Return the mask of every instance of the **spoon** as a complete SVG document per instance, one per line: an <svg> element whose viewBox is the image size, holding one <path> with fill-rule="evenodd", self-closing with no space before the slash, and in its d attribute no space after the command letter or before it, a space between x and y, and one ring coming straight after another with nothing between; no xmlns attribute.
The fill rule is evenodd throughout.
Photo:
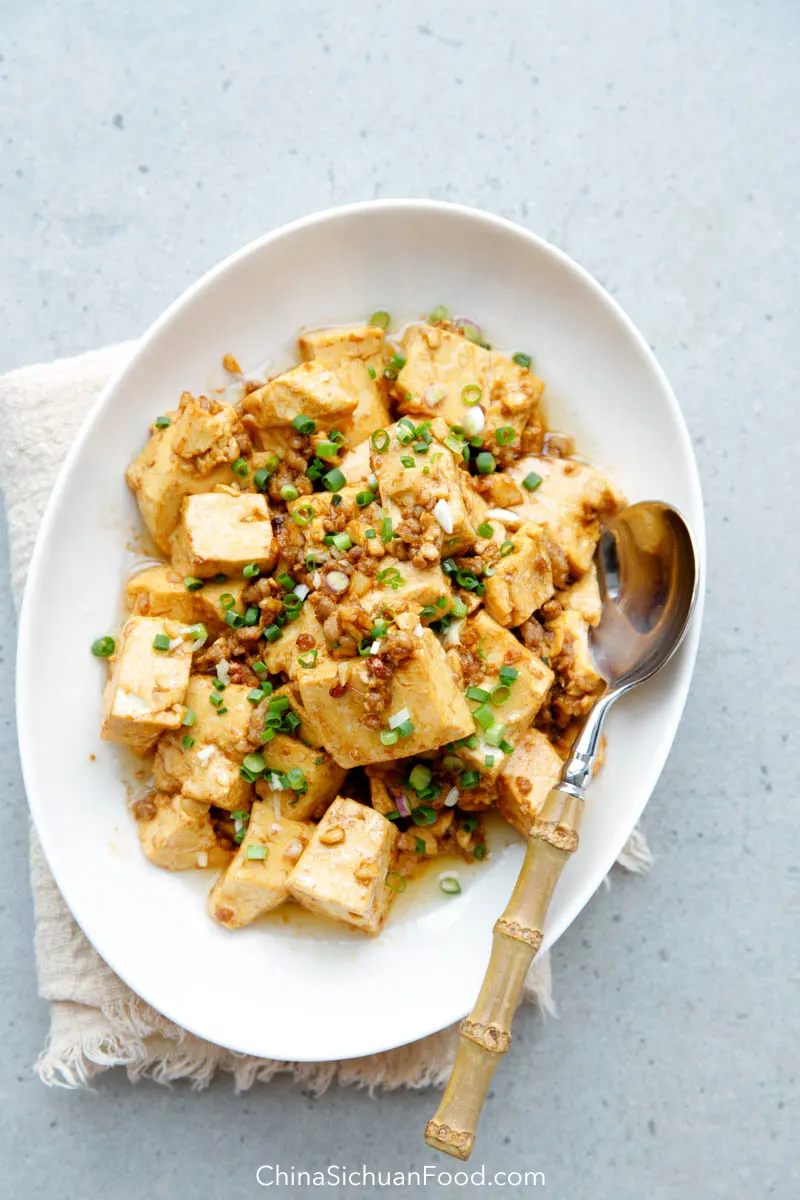
<svg viewBox="0 0 800 1200"><path fill-rule="evenodd" d="M686 633L698 592L698 564L692 536L682 516L673 508L660 502L642 502L624 509L611 519L600 539L595 557L602 604L601 620L590 637L594 665L608 685L589 712L562 771L561 781L550 790L530 829L525 859L507 909L494 926L492 953L482 987L472 1013L461 1022L459 1045L452 1073L436 1115L427 1125L425 1139L428 1145L466 1162L473 1148L478 1120L495 1068L510 1044L512 1022L529 965L541 946L543 926L554 888L568 859L578 846L578 830L584 803L584 792L595 767L603 721L609 708L621 696L654 675L672 657Z"/></svg>

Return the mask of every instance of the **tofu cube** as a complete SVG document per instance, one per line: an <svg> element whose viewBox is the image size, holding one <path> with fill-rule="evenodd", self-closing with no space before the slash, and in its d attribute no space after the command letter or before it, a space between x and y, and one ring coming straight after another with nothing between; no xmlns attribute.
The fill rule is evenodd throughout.
<svg viewBox="0 0 800 1200"><path fill-rule="evenodd" d="M385 362L383 331L370 325L344 328L328 328L306 333L299 338L300 349L304 359L313 361L333 371L346 392L356 399L356 409L348 416L344 417L338 427L345 436L347 447L355 447L369 437L372 432L391 423L391 417L387 401L383 377Z"/></svg>
<svg viewBox="0 0 800 1200"><path fill-rule="evenodd" d="M340 466L348 485L353 486L358 490L363 490L372 471L370 455L371 449L369 439L359 443L355 448L347 450L341 457Z"/></svg>
<svg viewBox="0 0 800 1200"><path fill-rule="evenodd" d="M551 648L551 661L556 673L558 687L554 696L554 705L563 715L572 718L583 715L605 689L606 683L594 667L589 644L589 626L578 611L567 609L546 626L553 636Z"/></svg>
<svg viewBox="0 0 800 1200"><path fill-rule="evenodd" d="M412 542L412 535L403 523L414 521L414 509L425 509L420 521L422 542L433 548L425 556L429 562L438 562L438 557L464 553L476 543L478 526L484 518L487 506L475 491L466 472L460 469L455 454L435 436L424 454L414 450L415 440L405 443L407 426L398 423L389 428L390 441L386 451L371 450L372 469L377 478L382 502L392 520L392 529L405 541Z"/></svg>
<svg viewBox="0 0 800 1200"><path fill-rule="evenodd" d="M189 496L183 502L179 525L172 537L172 559L176 572L208 579L219 573L240 574L245 565L255 562L264 570L270 569L274 562L276 553L269 510L264 495L221 490L206 494Z"/></svg>
<svg viewBox="0 0 800 1200"><path fill-rule="evenodd" d="M519 738L528 728L542 705L553 682L554 672L521 643L511 632L500 625L485 611L480 610L464 620L460 633L459 656L469 656L473 668L470 674L471 685L490 693L504 682L499 678L499 670L503 665L515 668L519 672L516 680L507 684L510 690L509 698L500 706L488 706L496 726L503 726L503 739L515 747ZM466 746L458 748L458 754L472 769L480 771L486 783L495 780L503 768L507 757L502 750L486 741L486 727L473 719L474 728L469 732L478 734L479 744L474 750ZM470 701L474 711L486 706L484 702ZM475 675L476 667L482 671L480 678Z"/></svg>
<svg viewBox="0 0 800 1200"><path fill-rule="evenodd" d="M410 606L422 606L434 604L442 597L446 597L448 602L446 612L452 598L452 590L448 578L442 571L438 563L427 567L417 567L409 560L400 560L388 555L381 559L380 566L373 580L373 588L362 600L363 605L370 613L387 604L393 608L400 603Z"/></svg>
<svg viewBox="0 0 800 1200"><path fill-rule="evenodd" d="M229 856L217 846L216 836L207 805L199 804L178 795L157 795L151 798L156 807L155 816L137 821L139 836L143 851L150 861L164 869L176 871L207 867L212 861L221 866Z"/></svg>
<svg viewBox="0 0 800 1200"><path fill-rule="evenodd" d="M507 759L497 782L496 806L501 815L524 836L528 835L533 821L551 788L559 781L563 765L562 760L544 734L535 729L529 729L518 739L513 755Z"/></svg>
<svg viewBox="0 0 800 1200"><path fill-rule="evenodd" d="M488 614L500 624L507 627L518 626L524 622L554 594L554 588L550 560L546 546L546 539L537 527L524 526L509 539L502 532L502 541L509 540L515 549L494 564L495 573L486 582L484 601Z"/></svg>
<svg viewBox="0 0 800 1200"><path fill-rule="evenodd" d="M243 613L241 595L248 581L232 579L220 585L208 579L200 590L190 591L186 588L183 575L167 564L149 568L138 574L128 582L126 590L129 606L140 616L161 616L186 624L203 623L212 639L227 628L219 598L226 593L234 595L236 612Z"/></svg>
<svg viewBox="0 0 800 1200"><path fill-rule="evenodd" d="M529 423L538 421L538 404L545 385L529 371L501 355L473 343L457 332L440 326L416 325L409 328L404 341L404 352L407 362L398 375L395 387L398 411L417 416L442 417L450 424L461 425L469 407L464 403L463 392L466 387L478 387L481 393L479 404L485 416L483 443L489 450L497 447L495 431L502 426L513 426L519 443L522 432Z"/></svg>
<svg viewBox="0 0 800 1200"><path fill-rule="evenodd" d="M558 593L557 598L564 609L578 613L589 626L595 626L600 622L602 607L596 565L592 563L586 573L575 583L567 589Z"/></svg>
<svg viewBox="0 0 800 1200"><path fill-rule="evenodd" d="M471 733L474 724L464 696L451 677L444 652L433 633L426 629L420 638L411 638L415 642L411 657L399 664L387 682L389 687L389 702L380 723L382 729L388 728L389 719L406 711L413 729L408 736L402 736L392 745L383 745L379 731L364 724L366 694L375 688L378 656L325 663L297 680L302 705L320 732L322 743L340 766L349 767L419 754Z"/></svg>
<svg viewBox="0 0 800 1200"><path fill-rule="evenodd" d="M256 794L265 801L270 801L275 811L295 820L319 819L336 796L348 773L323 749L306 746L298 738L279 733L263 747L262 753L268 767L263 778L258 780L255 786ZM305 777L306 791L299 791L280 787L280 776L285 776L290 769L300 769Z"/></svg>
<svg viewBox="0 0 800 1200"><path fill-rule="evenodd" d="M294 899L311 911L374 935L383 927L394 892L385 883L391 867L398 831L379 813L353 800L337 798L329 808L314 832L312 839L289 876L289 890Z"/></svg>
<svg viewBox="0 0 800 1200"><path fill-rule="evenodd" d="M191 639L181 637L182 627L166 619L132 616L121 631L120 642L104 692L101 736L104 740L125 743L137 754L146 755L163 732L179 728L184 716L183 704L189 680L192 652ZM170 640L170 648L163 651L155 648L155 638L165 636Z"/></svg>
<svg viewBox="0 0 800 1200"><path fill-rule="evenodd" d="M263 653L264 661L270 674L285 673L291 679L296 679L329 658L326 643L321 625L317 619L312 604L306 601L302 606L298 617L283 627L282 636L276 641L265 645ZM311 662L312 666L303 666L300 660L301 654L305 663ZM308 657L316 652L313 660ZM301 639L300 646L297 639Z"/></svg>
<svg viewBox="0 0 800 1200"><path fill-rule="evenodd" d="M312 418L319 428L341 428L342 420L355 412L359 399L346 390L335 373L321 363L313 361L303 363L271 380L263 387L244 397L240 405L242 412L248 414L259 429L286 428L300 415Z"/></svg>
<svg viewBox="0 0 800 1200"><path fill-rule="evenodd" d="M167 791L178 791L186 797L232 811L248 806L252 797L252 786L241 777L240 768L244 757L249 751L248 734L254 707L247 699L250 688L230 683L221 694L214 688L212 676L192 676L186 694L186 706L194 716L194 722L179 732L167 734L159 741L153 765L153 773L157 787ZM211 704L211 697L221 696L223 704L218 708ZM189 747L184 746L183 738L188 735L195 743Z"/></svg>
<svg viewBox="0 0 800 1200"><path fill-rule="evenodd" d="M566 557L573 576L581 576L589 569L601 531L603 519L615 513L626 502L619 490L594 468L576 460L539 456L532 456L519 460L510 470L511 476L520 483L533 472L543 480L534 491L528 492L525 504L514 511L520 518L545 529Z"/></svg>
<svg viewBox="0 0 800 1200"><path fill-rule="evenodd" d="M250 924L260 916L282 904L289 896L287 880L310 838L314 827L308 823L276 817L270 805L257 801L253 804L243 841L234 859L212 889L209 899L209 912L217 922L233 929Z"/></svg>
<svg viewBox="0 0 800 1200"><path fill-rule="evenodd" d="M241 454L235 436L244 430L231 406L204 400L207 409L187 393L181 400L181 409L171 414L172 422L166 429L155 431L146 446L128 468L125 479L135 496L148 531L160 550L169 555L171 537L178 523L182 503L187 495L211 491L216 485L232 483L230 464Z"/></svg>

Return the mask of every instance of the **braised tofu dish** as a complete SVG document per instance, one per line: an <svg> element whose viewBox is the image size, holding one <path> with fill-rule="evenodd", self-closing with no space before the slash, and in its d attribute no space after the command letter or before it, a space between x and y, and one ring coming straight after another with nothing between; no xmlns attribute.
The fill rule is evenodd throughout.
<svg viewBox="0 0 800 1200"><path fill-rule="evenodd" d="M490 810L526 836L585 716L605 685L593 667L588 634L601 615L593 556L605 520L625 502L613 482L577 456L569 434L548 432L542 406L543 386L527 353L501 354L486 343L478 326L440 310L393 333L388 313L376 312L367 324L302 332L294 365L277 374L252 379L226 354L227 385L206 395L182 394L176 408L158 416L126 476L158 558L126 583L127 614L117 635L98 638L91 650L108 662L100 735L148 760L151 790L132 805L143 852L154 865L171 871L216 869L207 906L212 919L233 931L288 902L363 933L378 934L394 900L427 860L478 862L487 858L486 815ZM445 896L460 891L457 870L440 876Z"/></svg>

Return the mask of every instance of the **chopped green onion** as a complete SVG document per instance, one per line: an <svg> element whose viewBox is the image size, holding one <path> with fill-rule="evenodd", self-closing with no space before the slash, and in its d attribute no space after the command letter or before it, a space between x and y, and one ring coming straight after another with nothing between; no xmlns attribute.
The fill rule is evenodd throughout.
<svg viewBox="0 0 800 1200"><path fill-rule="evenodd" d="M347 533L338 533L334 535L333 534L332 543L340 552L345 552L352 548L353 543L350 537Z"/></svg>
<svg viewBox="0 0 800 1200"><path fill-rule="evenodd" d="M186 707L185 713L182 721L182 725L188 727L192 726L196 720L196 713L191 707Z"/></svg>
<svg viewBox="0 0 800 1200"><path fill-rule="evenodd" d="M477 749L478 745L478 739L477 735L473 734L464 740L464 744L471 749Z"/></svg>
<svg viewBox="0 0 800 1200"><path fill-rule="evenodd" d="M310 481L315 482L321 478L325 471L326 464L320 459L314 456L307 469L307 476Z"/></svg>
<svg viewBox="0 0 800 1200"><path fill-rule="evenodd" d="M383 544L388 544L392 539L392 519L389 517L385 517L381 519L380 530L380 539Z"/></svg>
<svg viewBox="0 0 800 1200"><path fill-rule="evenodd" d="M440 880L440 890L447 895L456 895L461 894L461 886L457 878L452 875L448 875Z"/></svg>
<svg viewBox="0 0 800 1200"><path fill-rule="evenodd" d="M262 774L266 768L266 763L264 757L258 753L252 753L245 756L242 765L248 772L255 775Z"/></svg>
<svg viewBox="0 0 800 1200"><path fill-rule="evenodd" d="M260 573L260 566L256 563L249 563L243 569L243 578L249 579L257 577Z"/></svg>
<svg viewBox="0 0 800 1200"><path fill-rule="evenodd" d="M252 627L258 624L260 616L260 609L256 606L248 606L244 615L244 625L247 627Z"/></svg>
<svg viewBox="0 0 800 1200"><path fill-rule="evenodd" d="M171 419L166 416L159 416L154 423L156 429L163 430L171 425Z"/></svg>
<svg viewBox="0 0 800 1200"><path fill-rule="evenodd" d="M219 709L223 704L223 697L218 692L214 692L209 695L209 702L212 707Z"/></svg>
<svg viewBox="0 0 800 1200"><path fill-rule="evenodd" d="M318 652L315 648L314 650L307 651L298 655L298 663L305 669L310 669L314 667L317 659Z"/></svg>
<svg viewBox="0 0 800 1200"><path fill-rule="evenodd" d="M360 507L366 507L376 499L375 493L371 491L360 491L356 496L356 504Z"/></svg>
<svg viewBox="0 0 800 1200"><path fill-rule="evenodd" d="M532 357L529 355L521 352L517 352L512 357L512 361L523 368L530 369L532 364Z"/></svg>
<svg viewBox="0 0 800 1200"><path fill-rule="evenodd" d="M234 629L242 628L244 624L244 617L240 614L233 610L230 610L225 613L225 621L228 626Z"/></svg>
<svg viewBox="0 0 800 1200"><path fill-rule="evenodd" d="M455 597L452 602L449 615L456 619L460 619L466 616L467 612L467 606L460 597Z"/></svg>
<svg viewBox="0 0 800 1200"><path fill-rule="evenodd" d="M396 744L399 739L399 732L396 730L382 730L380 733L380 740L383 745L390 746Z"/></svg>
<svg viewBox="0 0 800 1200"><path fill-rule="evenodd" d="M466 789L470 789L478 785L480 781L480 776L479 772L472 770L463 773L460 778L459 782L459 786L462 790Z"/></svg>
<svg viewBox="0 0 800 1200"><path fill-rule="evenodd" d="M406 888L406 880L396 872L388 872L386 878L386 885L397 894L401 894L405 892Z"/></svg>
<svg viewBox="0 0 800 1200"><path fill-rule="evenodd" d="M529 491L534 491L542 484L542 477L535 472L531 472L523 479L522 484L524 488Z"/></svg>
<svg viewBox="0 0 800 1200"><path fill-rule="evenodd" d="M109 657L114 654L115 648L115 639L109 636L105 636L95 640L91 645L91 651L94 656L102 658Z"/></svg>
<svg viewBox="0 0 800 1200"><path fill-rule="evenodd" d="M425 826L433 824L436 820L438 815L435 809L425 806L418 806L411 809L411 817L414 823L419 826Z"/></svg>
<svg viewBox="0 0 800 1200"><path fill-rule="evenodd" d="M282 632L280 628L277 624L272 624L264 629L263 633L268 642L273 643L276 641L282 636Z"/></svg>
<svg viewBox="0 0 800 1200"><path fill-rule="evenodd" d="M478 581L475 575L471 572L461 569L456 569L455 578L458 585L466 590L476 590Z"/></svg>
<svg viewBox="0 0 800 1200"><path fill-rule="evenodd" d="M298 498L299 494L298 489L292 484L286 484L281 487L280 492L281 498L286 502L290 502Z"/></svg>
<svg viewBox="0 0 800 1200"><path fill-rule="evenodd" d="M406 456L402 456L400 460L402 465L406 468L412 468L416 465L414 457Z"/></svg>
<svg viewBox="0 0 800 1200"><path fill-rule="evenodd" d="M266 679L267 671L265 664L260 660L255 660L251 665L254 672L261 680ZM268 685L270 689L271 692L271 685Z"/></svg>
<svg viewBox="0 0 800 1200"><path fill-rule="evenodd" d="M368 373L371 379L375 380L377 373L375 369L372 365L368 365L367 368Z"/></svg>
<svg viewBox="0 0 800 1200"><path fill-rule="evenodd" d="M496 462L492 454L484 451L478 454L475 461L476 468L480 474L485 475L493 473L496 469Z"/></svg>
<svg viewBox="0 0 800 1200"><path fill-rule="evenodd" d="M416 836L415 839L415 850L417 855L424 856L427 852L427 845L423 838Z"/></svg>
<svg viewBox="0 0 800 1200"><path fill-rule="evenodd" d="M406 720L399 725L396 731L401 738L407 738L414 732L415 727L410 720Z"/></svg>
<svg viewBox="0 0 800 1200"><path fill-rule="evenodd" d="M171 638L165 634L158 634L154 636L153 644L153 648L160 651L169 651Z"/></svg>
<svg viewBox="0 0 800 1200"><path fill-rule="evenodd" d="M444 305L439 305L434 308L429 319L431 324L437 324L450 319L450 312Z"/></svg>
<svg viewBox="0 0 800 1200"><path fill-rule="evenodd" d="M494 722L494 716L487 704L483 704L473 712L473 716L477 723L481 725L483 729L488 729Z"/></svg>
<svg viewBox="0 0 800 1200"><path fill-rule="evenodd" d="M288 698L284 696L275 696L270 701L269 708L271 712L284 713L288 711L290 706L290 703Z"/></svg>
<svg viewBox="0 0 800 1200"><path fill-rule="evenodd" d="M406 364L407 360L402 354L395 353L389 363L389 368L397 372L403 368Z"/></svg>
<svg viewBox="0 0 800 1200"><path fill-rule="evenodd" d="M182 739L182 744L183 748L187 749L191 749L195 744L195 738L189 735L185 735Z"/></svg>
<svg viewBox="0 0 800 1200"><path fill-rule="evenodd" d="M301 527L306 526L310 523L314 515L314 509L309 505L303 505L293 510L292 514L292 518L295 523Z"/></svg>
<svg viewBox="0 0 800 1200"><path fill-rule="evenodd" d="M251 844L246 849L246 860L265 860L268 855L268 847L264 845Z"/></svg>
<svg viewBox="0 0 800 1200"><path fill-rule="evenodd" d="M283 589L289 591L293 590L295 586L295 581L291 575L287 572L283 572L276 577L276 581L280 584Z"/></svg>
<svg viewBox="0 0 800 1200"><path fill-rule="evenodd" d="M264 492L268 484L271 473L264 468L260 468L253 474L253 481L257 490Z"/></svg>
<svg viewBox="0 0 800 1200"><path fill-rule="evenodd" d="M432 777L432 771L426 766L422 764L416 764L410 773L409 777L409 781L412 787L418 792L424 790L430 784Z"/></svg>
<svg viewBox="0 0 800 1200"><path fill-rule="evenodd" d="M214 583L219 584L226 582L227 578L226 574L219 572L214 577Z"/></svg>
<svg viewBox="0 0 800 1200"><path fill-rule="evenodd" d="M322 481L325 488L331 492L339 492L346 482L344 474L337 466L322 477Z"/></svg>
<svg viewBox="0 0 800 1200"><path fill-rule="evenodd" d="M473 406L478 404L482 397L482 389L478 386L474 384L470 384L463 388L461 394L462 399L465 405L469 406Z"/></svg>
<svg viewBox="0 0 800 1200"><path fill-rule="evenodd" d="M246 477L249 472L249 467L247 461L242 457L240 457L231 464L231 470L238 476L242 478Z"/></svg>
<svg viewBox="0 0 800 1200"><path fill-rule="evenodd" d="M390 314L384 310L376 310L369 318L369 325L383 329L387 329L390 322Z"/></svg>
<svg viewBox="0 0 800 1200"><path fill-rule="evenodd" d="M235 597L230 593L223 593L219 598L219 604L223 611L227 611L233 608L236 603Z"/></svg>
<svg viewBox="0 0 800 1200"><path fill-rule="evenodd" d="M331 441L320 441L315 448L315 453L321 458L326 459L335 457L338 452L338 448L337 444Z"/></svg>
<svg viewBox="0 0 800 1200"><path fill-rule="evenodd" d="M381 454L388 450L390 442L390 436L385 429L380 429L373 432L370 439L372 447Z"/></svg>
<svg viewBox="0 0 800 1200"><path fill-rule="evenodd" d="M500 744L499 748L503 751L504 754L509 755L513 754L514 750L513 745L504 739Z"/></svg>
<svg viewBox="0 0 800 1200"><path fill-rule="evenodd" d="M500 679L507 683L515 681L518 677L519 673L518 669L512 666L507 666L505 665L500 667L499 674Z"/></svg>
<svg viewBox="0 0 800 1200"><path fill-rule="evenodd" d="M256 705L260 703L264 698L264 691L259 687L250 690L247 695L247 699L251 704Z"/></svg>
<svg viewBox="0 0 800 1200"><path fill-rule="evenodd" d="M309 435L315 431L316 427L316 422L310 417L300 414L293 419L291 423L294 429L302 435Z"/></svg>
<svg viewBox="0 0 800 1200"><path fill-rule="evenodd" d="M286 773L286 779L289 785L290 789L299 792L307 790L307 783L305 775L302 769L295 767L289 769Z"/></svg>
<svg viewBox="0 0 800 1200"><path fill-rule="evenodd" d="M500 547L499 553L502 558L509 556L515 550L515 544L509 540L505 540Z"/></svg>
<svg viewBox="0 0 800 1200"><path fill-rule="evenodd" d="M482 688L475 686L471 686L467 689L466 694L467 698L473 700L483 703L489 699L489 692Z"/></svg>
<svg viewBox="0 0 800 1200"><path fill-rule="evenodd" d="M225 690L227 684L218 678L217 678L212 681L212 685L217 691L221 692Z"/></svg>
<svg viewBox="0 0 800 1200"><path fill-rule="evenodd" d="M492 538L494 530L491 524L484 522L478 526L478 535L483 538Z"/></svg>
<svg viewBox="0 0 800 1200"><path fill-rule="evenodd" d="M374 528L369 528L365 530L365 538L372 540L377 536L376 532Z"/></svg>
<svg viewBox="0 0 800 1200"><path fill-rule="evenodd" d="M444 439L444 445L446 446L457 455L461 455L464 448L464 444L462 440L451 434Z"/></svg>
<svg viewBox="0 0 800 1200"><path fill-rule="evenodd" d="M204 581L201 579L196 577L188 576L183 579L185 589L190 592L195 592L200 590L204 585Z"/></svg>
<svg viewBox="0 0 800 1200"><path fill-rule="evenodd" d="M480 861L486 857L487 852L487 848L485 844L479 844L474 848L473 853L475 859Z"/></svg>
<svg viewBox="0 0 800 1200"><path fill-rule="evenodd" d="M498 707L504 705L511 695L511 688L503 684L494 688L491 694L491 701L492 705Z"/></svg>
<svg viewBox="0 0 800 1200"><path fill-rule="evenodd" d="M495 432L495 438L498 444L503 445L507 445L514 441L516 437L516 432L512 426L504 426L498 428Z"/></svg>
<svg viewBox="0 0 800 1200"><path fill-rule="evenodd" d="M503 726L497 725L493 725L486 729L484 735L484 739L489 745L499 747L504 739L505 730Z"/></svg>
<svg viewBox="0 0 800 1200"><path fill-rule="evenodd" d="M478 817L474 815L462 818L460 821L461 828L468 832L472 832L476 830L478 826Z"/></svg>

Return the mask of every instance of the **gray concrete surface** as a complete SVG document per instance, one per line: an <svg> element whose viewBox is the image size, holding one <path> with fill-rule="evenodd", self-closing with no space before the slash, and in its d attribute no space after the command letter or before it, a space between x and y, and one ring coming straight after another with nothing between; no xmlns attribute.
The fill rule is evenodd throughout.
<svg viewBox="0 0 800 1200"><path fill-rule="evenodd" d="M652 341L681 399L700 461L708 512L711 575L704 637L692 694L673 753L645 818L658 861L649 881L616 876L559 944L554 956L560 1021L521 1015L514 1052L497 1077L475 1158L491 1170L542 1170L546 1187L483 1189L489 1195L547 1194L560 1200L727 1200L800 1194L797 1158L798 1030L796 757L798 709L796 596L798 218L799 6L790 0L504 2L268 2L4 3L0 39L3 155L0 200L1 369L137 334L194 277L226 253L286 219L335 203L375 196L414 195L462 200L517 219L572 252L612 290ZM332 1092L316 1101L285 1081L237 1098L223 1079L202 1096L106 1076L92 1095L45 1090L31 1075L47 1017L36 996L25 863L26 817L13 731L13 615L0 562L0 792L3 808L0 1195L9 1197L226 1198L261 1194L254 1177L258 1163L418 1168L435 1160L420 1145L433 1094ZM429 1187L427 1195L462 1195L467 1189ZM271 1194L311 1194L289 1184Z"/></svg>

